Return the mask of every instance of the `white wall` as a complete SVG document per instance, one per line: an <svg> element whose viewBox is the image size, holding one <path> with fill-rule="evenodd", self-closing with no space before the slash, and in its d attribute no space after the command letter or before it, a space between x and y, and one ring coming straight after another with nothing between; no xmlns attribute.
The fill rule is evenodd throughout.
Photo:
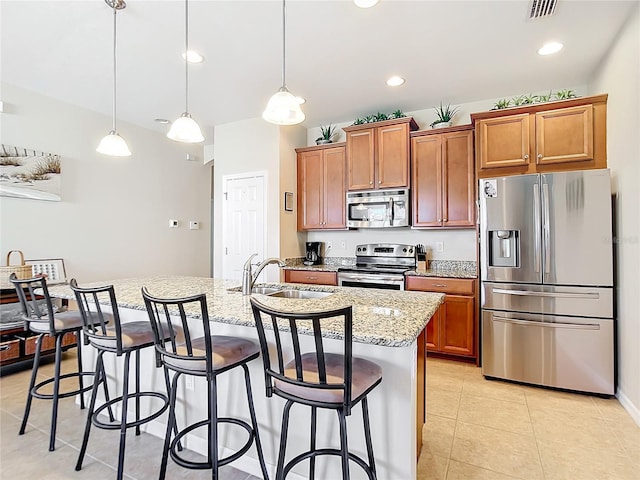
<svg viewBox="0 0 640 480"><path fill-rule="evenodd" d="M214 179L214 216L215 220L213 237L214 245L214 277L222 278L222 261L223 257L222 232L223 193L222 182L224 176L250 172L266 171L266 181L265 186L267 195L266 242L265 257L284 257L281 247L281 220L293 229L291 235L295 234L295 228L291 222L291 215L285 216L280 213L283 208L283 188L290 189L295 185L295 167L295 153L294 148L303 145L305 130L302 126L281 127L265 122L261 117L220 125L215 126L214 156L215 160ZM270 265L265 271L264 280L276 281L279 279L279 269ZM287 245L286 250L295 250L295 246Z"/></svg>
<svg viewBox="0 0 640 480"><path fill-rule="evenodd" d="M608 93L607 126L608 144L608 165L612 173L614 189L617 194L617 252L618 348L619 373L618 378L618 398L640 426L640 307L640 167L640 143L638 137L640 130L640 5L638 5L603 61L596 71L589 85L589 91L594 94Z"/></svg>
<svg viewBox="0 0 640 480"><path fill-rule="evenodd" d="M79 283L142 275L173 274L209 276L210 166L184 160L187 152L202 158L202 147L176 144L160 133L120 122L117 128L134 154L128 158L108 157L94 152L98 142L111 128L111 118L2 83L1 97L4 104L0 127L2 143L62 155L62 202L52 202L4 197L0 197L0 253L3 259L9 249L21 249L27 258L64 258L68 278L77 277ZM198 220L201 226L199 230L188 230L188 220ZM180 228L168 229L168 219L180 219Z"/></svg>

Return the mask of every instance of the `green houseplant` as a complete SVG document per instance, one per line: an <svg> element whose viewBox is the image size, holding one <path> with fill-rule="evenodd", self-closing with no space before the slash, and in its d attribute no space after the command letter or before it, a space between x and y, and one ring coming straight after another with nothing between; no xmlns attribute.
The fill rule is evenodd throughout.
<svg viewBox="0 0 640 480"><path fill-rule="evenodd" d="M336 127L331 124L327 125L329 126L320 125L321 132L321 136L316 139L316 144L318 145L332 143L335 132Z"/></svg>
<svg viewBox="0 0 640 480"><path fill-rule="evenodd" d="M439 107L434 107L437 119L429 125L433 128L439 128L451 126L453 116L456 114L458 107L452 107L448 104L449 105L443 106L441 102Z"/></svg>

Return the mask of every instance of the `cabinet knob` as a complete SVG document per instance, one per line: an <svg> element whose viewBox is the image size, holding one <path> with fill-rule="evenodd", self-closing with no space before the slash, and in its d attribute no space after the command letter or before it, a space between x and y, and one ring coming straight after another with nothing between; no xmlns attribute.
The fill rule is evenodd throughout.
<svg viewBox="0 0 640 480"><path fill-rule="evenodd" d="M540 152L537 156L538 159L542 159L543 157L543 156Z"/></svg>
<svg viewBox="0 0 640 480"><path fill-rule="evenodd" d="M440 222L442 221L442 218L438 218L437 221Z"/></svg>
<svg viewBox="0 0 640 480"><path fill-rule="evenodd" d="M381 184L383 182L380 180L379 179L378 184Z"/></svg>
<svg viewBox="0 0 640 480"><path fill-rule="evenodd" d="M523 158L524 160L528 160L529 159L529 155L527 154L525 154Z"/></svg>
<svg viewBox="0 0 640 480"><path fill-rule="evenodd" d="M373 181L370 181L369 184L372 185L373 185Z"/></svg>
<svg viewBox="0 0 640 480"><path fill-rule="evenodd" d="M446 218L444 218L443 221L446 222L449 220Z"/></svg>

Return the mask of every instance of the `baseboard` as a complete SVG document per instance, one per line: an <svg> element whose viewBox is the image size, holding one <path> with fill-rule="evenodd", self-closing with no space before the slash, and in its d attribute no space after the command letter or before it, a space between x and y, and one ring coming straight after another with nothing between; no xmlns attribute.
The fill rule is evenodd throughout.
<svg viewBox="0 0 640 480"><path fill-rule="evenodd" d="M640 411L636 405L634 405L632 401L626 396L622 390L618 389L616 396L618 400L623 407L630 415L636 424L640 427Z"/></svg>

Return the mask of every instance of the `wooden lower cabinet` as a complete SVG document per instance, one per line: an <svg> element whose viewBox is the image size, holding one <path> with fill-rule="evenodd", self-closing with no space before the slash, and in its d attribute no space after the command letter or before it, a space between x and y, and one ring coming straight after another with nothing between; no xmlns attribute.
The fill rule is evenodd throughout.
<svg viewBox="0 0 640 480"><path fill-rule="evenodd" d="M337 286L337 273L335 272L311 270L285 270L285 282L290 283L298 283L313 284Z"/></svg>
<svg viewBox="0 0 640 480"><path fill-rule="evenodd" d="M445 300L433 316L426 329L426 351L473 359L477 359L477 343L478 331L476 318L475 279L459 279L431 277L407 276L406 281L406 290L412 290L445 293Z"/></svg>

